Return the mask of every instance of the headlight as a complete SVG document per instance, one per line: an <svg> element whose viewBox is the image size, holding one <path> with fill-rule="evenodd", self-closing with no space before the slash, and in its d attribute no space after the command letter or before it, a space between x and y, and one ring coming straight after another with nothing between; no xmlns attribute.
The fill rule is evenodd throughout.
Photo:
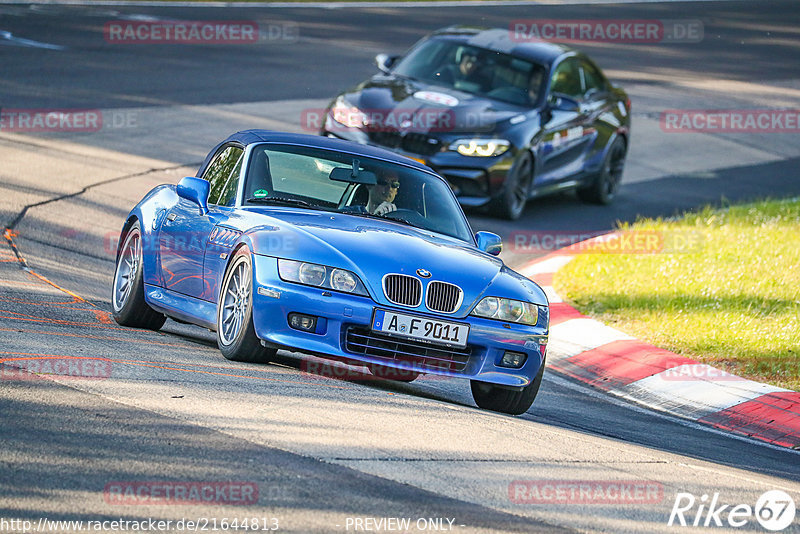
<svg viewBox="0 0 800 534"><path fill-rule="evenodd" d="M335 289L346 292L352 292L357 286L357 278L351 272L340 269L334 269L331 274L330 279L331 286Z"/></svg>
<svg viewBox="0 0 800 534"><path fill-rule="evenodd" d="M460 139L450 144L449 149L455 151L464 156L485 157L489 157L501 155L509 149L510 145L509 141L502 139Z"/></svg>
<svg viewBox="0 0 800 534"><path fill-rule="evenodd" d="M539 306L531 303L510 299L494 297L485 297L476 305L471 314L474 316L508 322L524 324L535 326L539 320Z"/></svg>
<svg viewBox="0 0 800 534"><path fill-rule="evenodd" d="M330 113L333 119L337 122L347 127L354 128L358 128L366 126L370 123L368 116L356 107L347 103L343 97L339 97L331 108Z"/></svg>
<svg viewBox="0 0 800 534"><path fill-rule="evenodd" d="M321 286L325 281L327 273L325 267L320 265L308 263L302 263L298 271L299 277L299 281L304 284L316 286Z"/></svg>
<svg viewBox="0 0 800 534"><path fill-rule="evenodd" d="M316 264L283 259L278 259L278 265L279 275L282 280L310 286L323 288L365 296L369 296L363 284L355 274L347 270Z"/></svg>

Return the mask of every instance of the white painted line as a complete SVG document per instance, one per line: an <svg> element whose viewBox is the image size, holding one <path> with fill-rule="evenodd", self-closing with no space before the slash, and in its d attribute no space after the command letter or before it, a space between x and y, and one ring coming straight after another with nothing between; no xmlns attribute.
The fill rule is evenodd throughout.
<svg viewBox="0 0 800 534"><path fill-rule="evenodd" d="M680 376L709 377L717 376L722 372L704 364L685 364L612 390L613 394L684 417L696 420L766 394L789 391L785 389L744 379L734 378L716 381L699 378L680 378Z"/></svg>
<svg viewBox="0 0 800 534"><path fill-rule="evenodd" d="M567 264L572 260L574 256L568 255L558 255L543 261L533 263L533 264L525 267L518 271L521 274L529 278L535 275L539 274L554 273Z"/></svg>
<svg viewBox="0 0 800 534"><path fill-rule="evenodd" d="M583 384L577 383L558 374L557 370L545 372L544 382L550 381L568 389L578 392L583 395L637 412L667 420L695 430L700 430L751 444L757 444L775 450L793 453L800 455L800 450L796 450L722 430L691 420L677 414L666 413L656 405L645 405L633 398L626 397L622 400L616 397L620 394L612 390L608 392L601 392Z"/></svg>
<svg viewBox="0 0 800 534"><path fill-rule="evenodd" d="M0 30L0 44L14 45L18 46L36 48L56 50L64 50L66 47L59 45L50 44L23 38L16 37L9 31Z"/></svg>
<svg viewBox="0 0 800 534"><path fill-rule="evenodd" d="M551 327L548 348L548 356L557 359L568 358L589 350L594 349L615 341L628 340L635 340L633 337L593 319L583 318L575 318Z"/></svg>

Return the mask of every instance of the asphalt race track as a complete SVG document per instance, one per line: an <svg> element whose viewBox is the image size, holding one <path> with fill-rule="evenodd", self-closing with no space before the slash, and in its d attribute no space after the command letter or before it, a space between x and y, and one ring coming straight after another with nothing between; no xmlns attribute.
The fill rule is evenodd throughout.
<svg viewBox="0 0 800 534"><path fill-rule="evenodd" d="M476 409L467 382L426 376L408 385L374 380L356 368L333 368L310 356L288 352L269 365L235 364L221 357L212 332L169 320L159 333L121 328L111 320L109 298L117 235L127 212L151 187L192 175L211 146L234 130L256 127L305 131L308 112L321 109L332 94L373 74L372 57L378 52L400 53L428 31L454 23L506 27L514 18L702 20L704 37L698 43L581 43L612 78L625 86L633 101L633 139L619 200L610 207L586 206L569 194L531 202L522 219L512 224L470 212L473 229L494 231L506 237L505 261L520 268L544 252L513 246L512 231L548 231L568 235L603 231L640 216L668 216L709 203L800 195L799 133L669 133L659 123L664 109L800 109L800 9L793 1L714 2L595 5L352 7L177 7L0 4L0 109L6 110L81 109L100 113L103 126L96 131L0 131L0 300L0 532L34 531L42 520L172 521L165 531L186 532L186 521L216 521L258 517L260 526L288 532L557 532L562 531L667 532L692 530L667 523L679 494L692 494L698 501L684 516L704 531L733 531L723 511L720 526L698 509L717 494L718 504L754 506L764 491L784 490L800 505L800 454L709 429L617 400L554 373L547 373L539 396L528 414L512 418ZM103 39L106 22L166 20L255 20L267 37L248 45L121 45ZM515 490L542 486L546 481L606 488L629 484L646 492L588 502L573 498L533 498ZM118 488L215 487L213 494L191 502L144 496L119 498ZM82 366L80 376L37 378L17 370L31 363ZM765 531L753 516L743 530ZM409 518L410 527L402 528L386 518ZM31 529L4 521L31 520ZM783 532L800 532L799 518Z"/></svg>

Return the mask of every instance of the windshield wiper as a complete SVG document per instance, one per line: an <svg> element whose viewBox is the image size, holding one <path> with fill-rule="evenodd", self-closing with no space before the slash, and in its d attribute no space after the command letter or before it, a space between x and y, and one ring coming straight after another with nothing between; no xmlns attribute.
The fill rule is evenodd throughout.
<svg viewBox="0 0 800 534"><path fill-rule="evenodd" d="M343 211L341 212L350 215L354 215L360 217L369 218L378 220L396 222L413 227L418 229L427 230L428 229L418 225L414 224L407 220L402 218L395 218L372 214L368 212L347 212Z"/></svg>
<svg viewBox="0 0 800 534"><path fill-rule="evenodd" d="M254 197L250 198L245 202L252 203L277 204L299 206L314 209L323 209L311 204L307 201L285 197L280 197L274 196L272 197Z"/></svg>

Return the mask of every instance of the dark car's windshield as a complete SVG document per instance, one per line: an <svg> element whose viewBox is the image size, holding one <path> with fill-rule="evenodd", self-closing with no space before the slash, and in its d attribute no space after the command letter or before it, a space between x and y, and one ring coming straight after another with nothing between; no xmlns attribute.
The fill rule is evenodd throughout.
<svg viewBox="0 0 800 534"><path fill-rule="evenodd" d="M404 166L380 160L330 150L275 144L263 144L254 147L250 156L244 191L244 205L292 205L303 208L328 210L370 218L381 217L457 238L472 243L472 236L462 211L445 182L427 173ZM336 168L352 169L358 168L361 175L372 177L373 184L331 180L331 171Z"/></svg>
<svg viewBox="0 0 800 534"><path fill-rule="evenodd" d="M430 39L416 47L392 69L395 74L514 104L528 106L537 105L541 97L545 70L542 65L501 53L446 39Z"/></svg>

